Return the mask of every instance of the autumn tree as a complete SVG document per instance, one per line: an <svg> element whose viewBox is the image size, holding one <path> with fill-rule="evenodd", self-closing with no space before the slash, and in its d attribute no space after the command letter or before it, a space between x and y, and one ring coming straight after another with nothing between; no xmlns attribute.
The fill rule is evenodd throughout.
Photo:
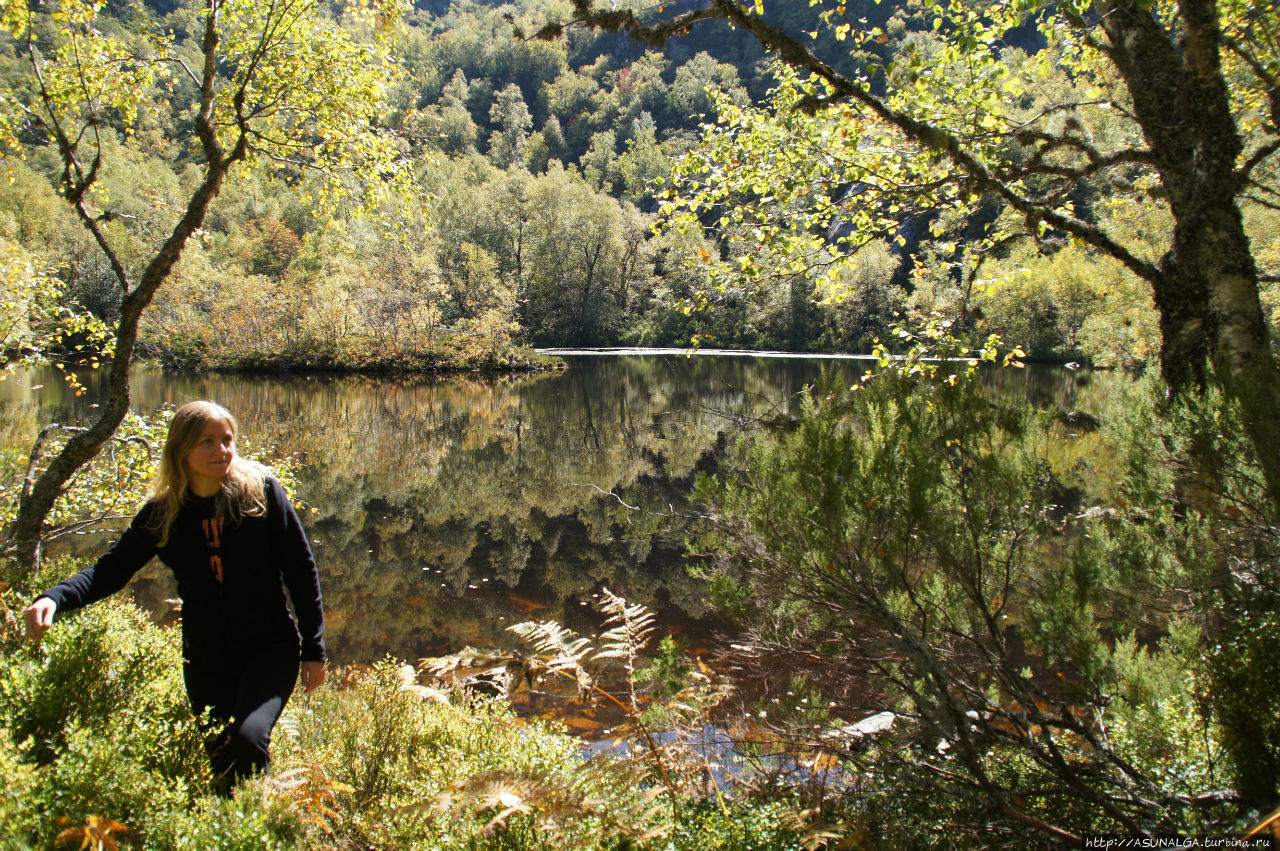
<svg viewBox="0 0 1280 851"><path fill-rule="evenodd" d="M1215 380L1237 405L1273 501L1280 505L1280 382L1259 297L1259 275L1240 212L1245 200L1274 205L1278 194L1272 176L1280 131L1280 21L1274 4L1205 0L1153 3L1138 0L1084 0L1052 5L1033 0L1000 0L978 9L969 4L933 0L925 5L939 38L932 51L899 50L888 63L866 63L862 73L839 73L803 39L767 22L761 0L709 0L695 10L642 19L631 11L599 9L592 0L574 0L571 19L547 25L538 35L555 38L569 25L624 32L654 47L706 20L723 20L754 37L799 74L788 111L777 124L781 143L797 143L744 161L728 181L768 202L786 191L815 231L841 217L859 234L889 234L911 214L995 204L1007 214L969 248L988 252L1013 235L1069 237L1109 257L1149 284L1160 317L1162 373L1172 396L1198 392ZM1154 201L1166 208L1172 225L1154 254L1109 230L1076 203L1092 185ZM1034 24L1050 47L1033 57L1026 69L1050 76L1056 67L1068 73L1074 85L1039 103L1028 74L1013 73L1005 62L1010 35ZM835 36L853 52L888 39L887 33L842 19L843 3L824 4ZM809 115L829 126L823 140L839 140L838 152L823 152L801 126ZM1107 134L1093 132L1105 116ZM708 203L724 205L729 191Z"/></svg>
<svg viewBox="0 0 1280 851"><path fill-rule="evenodd" d="M11 538L21 565L37 565L43 523L69 478L104 446L128 412L132 363L140 319L158 290L166 283L228 177L239 167L268 164L313 176L314 192L332 199L351 193L358 183L342 176L346 165L380 176L362 186L378 193L396 185L393 145L375 126L389 71L386 60L403 10L392 1L349 4L345 26L329 17L328 7L313 0L208 0L198 14L198 31L185 38L181 27L158 21L154 31L128 41L109 34L99 6L73 1L34 4L2 0L0 14L11 48L25 67L25 78L0 103L0 132L10 152L36 140L54 150L62 168L58 189L104 257L118 286L118 312L107 399L90 428L73 434L58 454L24 484ZM153 102L166 96L188 102L191 113L190 138L182 141L195 147L199 172L189 192L165 222L166 231L150 255L130 263L108 225L119 217L110 197L100 191L111 168L110 130L130 133Z"/></svg>

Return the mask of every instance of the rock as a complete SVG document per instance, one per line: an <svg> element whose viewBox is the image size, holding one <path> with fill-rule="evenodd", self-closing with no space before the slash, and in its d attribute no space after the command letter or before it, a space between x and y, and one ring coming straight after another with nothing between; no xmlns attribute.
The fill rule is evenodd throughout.
<svg viewBox="0 0 1280 851"><path fill-rule="evenodd" d="M1101 420L1095 416L1081 411L1064 411L1058 413L1058 420L1065 425L1083 432L1094 432L1101 426Z"/></svg>
<svg viewBox="0 0 1280 851"><path fill-rule="evenodd" d="M840 733L851 738L856 739L886 731L891 728L896 720L896 716L893 712L885 711L868 717L840 729Z"/></svg>

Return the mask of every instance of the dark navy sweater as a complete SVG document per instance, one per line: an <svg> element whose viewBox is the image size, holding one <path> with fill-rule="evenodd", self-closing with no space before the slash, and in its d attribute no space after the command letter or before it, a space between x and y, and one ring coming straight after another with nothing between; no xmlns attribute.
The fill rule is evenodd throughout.
<svg viewBox="0 0 1280 851"><path fill-rule="evenodd" d="M268 477L265 491L267 510L262 517L215 518L215 499L188 494L175 519L166 546L158 547L158 534L149 527L160 506L149 502L137 514L119 540L91 566L42 594L56 602L59 613L89 604L119 591L153 556L157 556L175 575L182 607L184 657L194 662L217 662L248 653L266 644L301 640L302 661L325 661L323 609L315 561L298 518L280 483ZM286 604L286 587L297 614L296 624Z"/></svg>

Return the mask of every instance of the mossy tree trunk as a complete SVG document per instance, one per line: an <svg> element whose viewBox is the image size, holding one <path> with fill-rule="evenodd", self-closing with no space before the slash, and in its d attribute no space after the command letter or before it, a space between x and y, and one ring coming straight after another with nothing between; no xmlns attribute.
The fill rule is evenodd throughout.
<svg viewBox="0 0 1280 851"><path fill-rule="evenodd" d="M1139 2L1099 3L1102 23L1111 47L1109 55L1122 75L1133 98L1134 111L1155 160L1174 220L1173 241L1151 281L1162 334L1161 372L1172 395L1204 389L1210 367L1227 395L1236 401L1275 506L1280 506L1280 379L1271 349L1258 289L1258 274L1237 202L1245 181L1236 164L1244 148L1231 112L1230 95L1220 62L1222 38L1216 4L1210 0L1182 0L1182 41L1178 45Z"/></svg>

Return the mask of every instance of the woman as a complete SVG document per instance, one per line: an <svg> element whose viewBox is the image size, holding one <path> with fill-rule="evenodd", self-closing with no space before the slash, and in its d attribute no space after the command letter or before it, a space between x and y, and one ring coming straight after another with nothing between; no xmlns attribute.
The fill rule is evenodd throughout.
<svg viewBox="0 0 1280 851"><path fill-rule="evenodd" d="M158 472L147 501L116 544L93 565L42 594L24 612L29 636L37 641L59 612L75 609L115 593L155 555L175 573L182 603L184 678L191 706L197 717L208 709L216 731L208 746L216 778L227 784L266 769L271 732L300 676L307 692L325 681L324 619L317 572L308 542L287 496L265 467L236 455L237 422L224 407L204 400L180 406L170 424ZM286 586L298 618L295 622L284 599Z"/></svg>

